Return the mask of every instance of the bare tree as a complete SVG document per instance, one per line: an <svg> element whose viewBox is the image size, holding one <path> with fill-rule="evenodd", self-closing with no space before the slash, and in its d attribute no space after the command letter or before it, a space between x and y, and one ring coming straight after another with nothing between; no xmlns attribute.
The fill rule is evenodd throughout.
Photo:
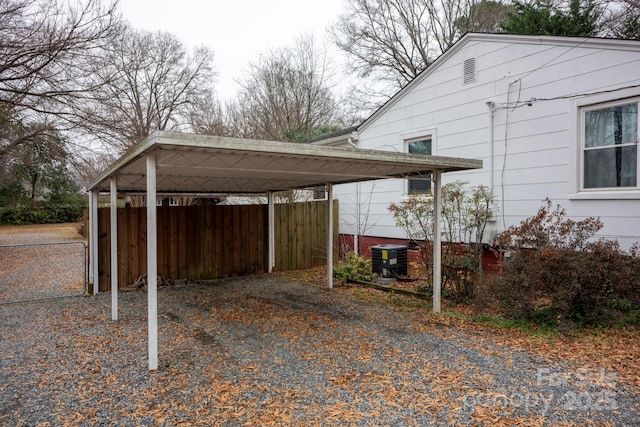
<svg viewBox="0 0 640 427"><path fill-rule="evenodd" d="M640 0L620 0L616 3L616 7L609 7L608 13L604 14L604 18L602 26L605 28L602 32L606 36L611 36L619 38L632 39L640 40Z"/></svg>
<svg viewBox="0 0 640 427"><path fill-rule="evenodd" d="M197 134L208 135L229 136L229 126L227 122L225 110L219 101L212 93L206 93L191 102L188 107L188 118L190 130Z"/></svg>
<svg viewBox="0 0 640 427"><path fill-rule="evenodd" d="M249 77L240 82L242 89L237 103L229 108L232 132L238 136L291 141L304 141L324 131L329 130L338 122L336 115L338 104L332 92L329 68L325 53L318 49L312 36L299 38L294 46L277 49L264 56L256 63L251 63Z"/></svg>
<svg viewBox="0 0 640 427"><path fill-rule="evenodd" d="M388 94L393 93L411 81L456 41L467 30L495 30L495 23L483 25L476 25L477 19L488 20L487 11L489 3L501 5L501 3L483 0L476 2L472 0L349 0L347 9L330 31L336 44L350 58L353 69L360 77L369 77L389 85L387 89Z"/></svg>
<svg viewBox="0 0 640 427"><path fill-rule="evenodd" d="M459 36L469 32L494 33L500 31L500 25L506 22L509 18L508 14L513 10L513 5L509 2L498 0L482 0L471 2L466 15L459 17L455 23L458 31Z"/></svg>
<svg viewBox="0 0 640 427"><path fill-rule="evenodd" d="M69 106L76 100L82 97L85 90L94 83L82 65L99 49L108 44L119 21L114 13L115 3L106 6L99 0L72 2L66 8L56 1L40 0L2 0L0 4L0 107L3 125L0 131L0 158L21 145L36 138L53 138L57 130L73 113Z"/></svg>
<svg viewBox="0 0 640 427"><path fill-rule="evenodd" d="M431 52L433 47L432 34L428 17L429 9L427 2L423 0L349 0L346 11L330 31L338 47L345 52L352 61L353 69L362 77L373 77L390 83L396 87L401 87L416 76L433 61L435 52Z"/></svg>
<svg viewBox="0 0 640 427"><path fill-rule="evenodd" d="M213 53L206 47L196 48L190 55L182 43L172 34L164 32L151 33L127 28L112 46L105 48L103 55L95 64L94 72L101 83L91 94L92 99L82 111L83 125L90 132L99 135L106 144L121 150L125 149L144 139L154 130L177 130L189 123L189 105L210 91L215 77L212 65Z"/></svg>

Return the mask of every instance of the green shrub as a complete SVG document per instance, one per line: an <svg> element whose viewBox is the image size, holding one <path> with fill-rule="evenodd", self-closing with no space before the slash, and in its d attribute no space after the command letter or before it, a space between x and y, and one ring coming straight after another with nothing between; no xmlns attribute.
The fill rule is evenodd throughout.
<svg viewBox="0 0 640 427"><path fill-rule="evenodd" d="M0 224L20 225L74 222L78 221L82 214L83 206L79 204L70 205L52 204L48 204L39 208L4 208L0 209Z"/></svg>
<svg viewBox="0 0 640 427"><path fill-rule="evenodd" d="M371 260L357 255L353 252L348 252L345 256L344 260L340 262L338 266L334 268L334 277L340 280L348 281L352 281L356 280L361 281L372 281L377 275L372 272L372 265Z"/></svg>
<svg viewBox="0 0 640 427"><path fill-rule="evenodd" d="M582 221L567 220L564 211L558 206L555 211L551 211L551 203L547 200L536 216L522 222L520 226L510 228L501 238L501 242L514 250L514 255L505 265L501 280L497 282L495 294L506 314L511 317L528 319L540 324L554 324L562 327L596 325L606 326L624 323L637 323L640 310L640 260L635 252L629 253L622 251L617 241L601 240L593 241L593 236L603 225L598 219L588 218Z"/></svg>

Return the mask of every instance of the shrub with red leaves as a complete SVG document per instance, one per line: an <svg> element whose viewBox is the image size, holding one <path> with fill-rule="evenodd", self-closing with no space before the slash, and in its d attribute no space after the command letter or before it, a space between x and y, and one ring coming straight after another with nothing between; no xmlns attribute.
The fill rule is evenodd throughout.
<svg viewBox="0 0 640 427"><path fill-rule="evenodd" d="M501 236L500 241L503 246L512 250L514 255L506 264L501 280L496 283L496 295L504 310L510 317L531 319L539 322L568 326L608 325L638 322L640 311L640 260L637 245L628 253L622 251L617 241L603 240L594 240L594 235L604 226L600 220L592 217L577 222L566 218L566 212L558 206L553 211L551 202L547 199L537 215L522 222L519 226L511 227Z"/></svg>

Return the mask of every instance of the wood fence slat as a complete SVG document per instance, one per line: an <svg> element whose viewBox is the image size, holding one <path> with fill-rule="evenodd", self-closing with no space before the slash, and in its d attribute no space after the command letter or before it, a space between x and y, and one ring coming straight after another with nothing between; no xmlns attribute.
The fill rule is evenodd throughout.
<svg viewBox="0 0 640 427"><path fill-rule="evenodd" d="M252 274L257 272L258 262L259 257L257 252L258 238L257 233L258 225L259 205L255 204L256 205L250 205L247 210L248 234L246 237L247 254L248 264L248 273Z"/></svg>
<svg viewBox="0 0 640 427"><path fill-rule="evenodd" d="M201 273L203 277L209 276L213 276L213 265L212 261L214 249L213 223L215 214L214 213L214 206L204 206L203 208L205 215L202 232L204 234L203 243L203 248L201 268Z"/></svg>
<svg viewBox="0 0 640 427"><path fill-rule="evenodd" d="M215 209L214 236L213 234L214 242L214 255L211 261L215 272L215 277L224 277L223 265L224 259L223 251L224 235L224 212L222 207L216 206Z"/></svg>
<svg viewBox="0 0 640 427"><path fill-rule="evenodd" d="M233 224L232 247L232 254L234 275L241 276L244 272L242 266L247 261L243 257L244 249L242 245L243 243L243 236L242 211L246 211L246 206L233 206Z"/></svg>
<svg viewBox="0 0 640 427"><path fill-rule="evenodd" d="M146 208L139 208L137 219L138 217L139 224L138 228L140 231L140 235L138 239L138 247L139 259L137 263L138 269L137 276L147 273L147 212Z"/></svg>
<svg viewBox="0 0 640 427"><path fill-rule="evenodd" d="M132 211L132 207L125 207L122 218L129 223L125 224L121 227L124 229L127 241L126 240L127 251L122 258L126 259L127 277L127 283L130 279L131 275L138 271L139 267L137 264L138 258L138 245L140 244L139 237L139 221L137 212Z"/></svg>
<svg viewBox="0 0 640 427"><path fill-rule="evenodd" d="M275 271L282 271L281 267L284 263L284 258L283 249L284 245L283 242L286 241L286 237L285 228L283 222L284 213L283 212L283 205L279 204L274 204L274 251Z"/></svg>
<svg viewBox="0 0 640 427"><path fill-rule="evenodd" d="M185 216L186 236L187 236L185 250L186 248L187 260L191 261L186 263L186 267L185 278L198 276L200 271L202 254L200 240L198 237L197 233L200 223L200 217L203 211L193 206L185 207Z"/></svg>
<svg viewBox="0 0 640 427"><path fill-rule="evenodd" d="M167 232L161 236L158 236L158 242L162 241L165 248L164 254L166 258L166 262L168 266L168 270L166 272L167 276L177 278L179 274L177 263L178 262L177 253L179 249L178 246L178 236L179 230L177 226L177 221L178 211L170 207L163 206L161 209L164 213L163 217L164 217L163 227Z"/></svg>
<svg viewBox="0 0 640 427"><path fill-rule="evenodd" d="M308 269L313 266L311 257L312 251L311 245L313 240L312 235L314 234L312 229L313 221L313 205L311 204L305 203L303 207L304 211L303 218L303 230L305 230L303 250L303 255L302 268Z"/></svg>
<svg viewBox="0 0 640 427"><path fill-rule="evenodd" d="M231 275L233 267L232 263L233 261L231 254L232 237L233 229L233 214L232 207L229 209L223 209L223 232L222 255L222 275L225 277Z"/></svg>
<svg viewBox="0 0 640 427"><path fill-rule="evenodd" d="M268 233L268 209L267 205L260 205L259 208L257 237L258 241L257 246L257 251L259 258L259 268L257 272L264 271L268 271L269 267L268 264L268 246L269 242Z"/></svg>
<svg viewBox="0 0 640 427"><path fill-rule="evenodd" d="M98 256L99 260L99 291L106 291L110 289L110 266L109 262L110 246L110 232L109 212L108 208L99 209L99 252Z"/></svg>

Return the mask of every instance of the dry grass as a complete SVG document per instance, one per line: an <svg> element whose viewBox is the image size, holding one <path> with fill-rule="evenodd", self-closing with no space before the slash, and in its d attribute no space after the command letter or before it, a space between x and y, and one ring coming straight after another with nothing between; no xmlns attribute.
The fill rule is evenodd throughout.
<svg viewBox="0 0 640 427"><path fill-rule="evenodd" d="M57 240L72 240L83 239L83 236L79 234L79 228L82 223L64 223L60 224L46 224L24 225L0 225L0 236L18 236L24 234L54 234L57 236Z"/></svg>

